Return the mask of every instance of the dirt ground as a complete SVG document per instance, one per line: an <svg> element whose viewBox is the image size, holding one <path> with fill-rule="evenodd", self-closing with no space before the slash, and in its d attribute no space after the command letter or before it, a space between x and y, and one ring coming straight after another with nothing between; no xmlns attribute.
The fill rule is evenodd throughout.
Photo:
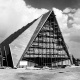
<svg viewBox="0 0 80 80"><path fill-rule="evenodd" d="M0 69L0 80L80 80L80 67L74 67L72 68L59 69L47 70L48 69L42 70L34 70L20 69Z"/></svg>

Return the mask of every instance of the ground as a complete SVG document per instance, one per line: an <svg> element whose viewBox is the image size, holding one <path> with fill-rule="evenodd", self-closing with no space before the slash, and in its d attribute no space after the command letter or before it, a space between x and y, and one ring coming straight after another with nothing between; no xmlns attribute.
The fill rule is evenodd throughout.
<svg viewBox="0 0 80 80"><path fill-rule="evenodd" d="M42 70L34 70L20 69L0 69L0 80L80 80L80 67L73 67L71 68L67 67L69 68L60 69L46 70L48 69Z"/></svg>

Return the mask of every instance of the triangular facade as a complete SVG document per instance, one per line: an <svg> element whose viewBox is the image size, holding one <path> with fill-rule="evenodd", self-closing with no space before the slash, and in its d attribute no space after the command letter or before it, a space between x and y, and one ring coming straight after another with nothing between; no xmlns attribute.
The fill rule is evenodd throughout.
<svg viewBox="0 0 80 80"><path fill-rule="evenodd" d="M46 66L44 65L48 66L52 66L53 64L53 66L57 63L62 62L60 61L64 62L66 60L70 60L70 57L66 46L61 32L57 22L56 19L56 18L53 11L51 11L46 14L48 14L47 16L45 15L42 16L41 20L38 25L34 32L34 33L31 38L25 50L20 59L20 61L22 60L26 60L30 62L32 62L38 65L39 66Z"/></svg>
<svg viewBox="0 0 80 80"><path fill-rule="evenodd" d="M0 65L2 67L6 66L6 67L12 67L13 68L13 67L16 67L16 64L15 63L18 63L18 58L20 58L20 53L17 52L17 49L19 50L18 46L19 47L19 44L21 45L18 40L18 42L16 42L17 40L16 39L19 39L19 37L22 33L24 33L32 24L35 23L37 19L35 19L34 21L31 22L31 23L29 23L25 26L18 30L19 30L12 34L0 44ZM13 53L14 49L16 50L16 52ZM16 43L15 45L14 43ZM19 48L22 49L22 48ZM25 44L25 42L24 43ZM16 48L18 48L16 49ZM22 40L22 39L21 39ZM25 40L26 40L26 39ZM21 41L20 41L21 42ZM12 49L13 48L13 49ZM18 56L19 56L19 57Z"/></svg>
<svg viewBox="0 0 80 80"><path fill-rule="evenodd" d="M34 34L36 29L37 31L37 28L40 28L44 23L46 19L50 13L50 12L47 13L39 17L33 24L29 26L29 28L24 31L21 35L18 35L20 36L16 38L13 42L8 45L10 45L11 55L12 53L13 65L16 66L17 66L18 63L21 57L24 52L25 48L29 46L30 42L32 42L33 39L35 35ZM40 25L39 27L37 26ZM43 19L43 20L42 21L42 19Z"/></svg>
<svg viewBox="0 0 80 80"><path fill-rule="evenodd" d="M29 61L27 62L32 62L38 65L39 66L48 66L50 67L55 65L56 64L58 65L62 60L62 62L66 60L72 61L70 59L70 57L66 46L61 32L57 22L56 19L56 18L53 11L50 11L41 16L35 21L34 22L33 24L28 27L28 29L25 29L21 34L17 36L15 40L7 44L11 47L10 48L12 58L12 62L14 67L18 67L18 66L20 62L20 61L25 60Z"/></svg>

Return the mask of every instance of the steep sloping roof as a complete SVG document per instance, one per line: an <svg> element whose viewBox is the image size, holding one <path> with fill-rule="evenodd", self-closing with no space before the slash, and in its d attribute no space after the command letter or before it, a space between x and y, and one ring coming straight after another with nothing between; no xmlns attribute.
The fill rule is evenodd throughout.
<svg viewBox="0 0 80 80"><path fill-rule="evenodd" d="M18 62L17 67L20 61L21 60L22 60L23 57L26 52L26 50L27 52L29 48L36 37L43 26L51 14L53 14L55 16L53 11L49 11L49 12L43 15L39 23L35 29L34 33L33 34L30 39L30 40L26 46L26 47L23 54L22 55L20 59ZM66 53L69 58L70 58L67 48L65 44L65 42L63 38L63 37L60 38L62 39L65 50ZM55 22L57 23L59 30L60 30L59 26L57 22L57 21ZM60 33L61 35L62 36L62 33Z"/></svg>
<svg viewBox="0 0 80 80"><path fill-rule="evenodd" d="M48 13L47 13L43 15L38 19L27 29L20 35L19 34L19 38L18 36L11 44L10 42L10 48L12 56L13 61L13 65L16 66L17 66L18 63L20 59L23 54L24 50L25 50L26 46L28 47L36 35L37 34L37 30L39 30L44 23L46 19L50 13L49 11ZM36 30L36 28L37 28L37 29Z"/></svg>
<svg viewBox="0 0 80 80"><path fill-rule="evenodd" d="M24 52L21 57L19 61L20 61L25 53L28 49L31 44L35 38L42 27L48 18L52 11L49 11L49 12L43 15L40 21L35 30L33 35L32 35L30 40L26 47ZM19 62L18 61L18 63L19 63ZM18 64L17 65L18 67Z"/></svg>
<svg viewBox="0 0 80 80"><path fill-rule="evenodd" d="M9 44L13 41L20 35L33 24L37 19L35 19L35 20L30 23L29 23L25 26L20 29L12 34L1 43L0 42L0 46L3 46Z"/></svg>
<svg viewBox="0 0 80 80"><path fill-rule="evenodd" d="M35 20L23 27L14 33L12 34L7 38L0 44L0 52L2 57L5 57L0 59L2 59L0 64L2 65L0 66L7 66L14 67L13 62L15 60L12 60L12 55L10 51L10 47L9 44L11 43L19 36L27 29L38 19L35 19Z"/></svg>

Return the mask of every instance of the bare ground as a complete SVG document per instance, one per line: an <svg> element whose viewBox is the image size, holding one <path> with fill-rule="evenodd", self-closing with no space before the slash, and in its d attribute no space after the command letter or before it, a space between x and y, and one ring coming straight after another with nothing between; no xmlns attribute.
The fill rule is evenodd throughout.
<svg viewBox="0 0 80 80"><path fill-rule="evenodd" d="M76 68L72 67L74 68L59 69L47 70L32 70L18 69L0 69L0 80L80 80L80 67L74 67Z"/></svg>

